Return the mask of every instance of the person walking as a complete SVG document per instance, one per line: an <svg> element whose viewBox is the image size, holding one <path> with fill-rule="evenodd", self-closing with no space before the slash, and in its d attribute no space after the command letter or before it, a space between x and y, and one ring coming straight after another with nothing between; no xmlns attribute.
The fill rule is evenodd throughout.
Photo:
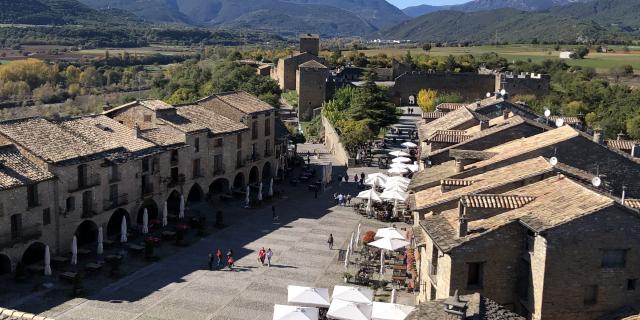
<svg viewBox="0 0 640 320"><path fill-rule="evenodd" d="M270 267L271 265L271 261L273 254L273 250L272 252L271 248L268 248L267 252L266 250L267 266Z"/></svg>
<svg viewBox="0 0 640 320"><path fill-rule="evenodd" d="M262 266L264 266L265 256L266 258L266 252L263 246L259 251L258 255L258 259Z"/></svg>
<svg viewBox="0 0 640 320"><path fill-rule="evenodd" d="M235 261L232 256L229 256L227 260L227 264L229 268L230 271L234 271L234 269L233 269Z"/></svg>
<svg viewBox="0 0 640 320"><path fill-rule="evenodd" d="M351 194L347 194L346 198L347 204L347 206L350 206L350 202L352 198Z"/></svg>
<svg viewBox="0 0 640 320"><path fill-rule="evenodd" d="M361 172L360 177L361 185L364 185L365 180L365 176L364 172Z"/></svg>
<svg viewBox="0 0 640 320"><path fill-rule="evenodd" d="M208 256L209 260L208 258L208 266L210 271L214 270L213 269L214 255L211 253L209 253Z"/></svg>
<svg viewBox="0 0 640 320"><path fill-rule="evenodd" d="M273 221L278 221L278 215L276 214L276 210L275 205L272 205L272 217Z"/></svg>
<svg viewBox="0 0 640 320"><path fill-rule="evenodd" d="M333 236L334 235L330 234L328 239L327 242L329 246L329 249L332 250L333 248L334 241Z"/></svg>
<svg viewBox="0 0 640 320"><path fill-rule="evenodd" d="M223 255L220 249L217 249L216 255L217 259L217 265L218 269L221 269L222 267L222 261Z"/></svg>
<svg viewBox="0 0 640 320"><path fill-rule="evenodd" d="M357 186L359 182L358 176L356 173L354 176L354 181L356 184Z"/></svg>

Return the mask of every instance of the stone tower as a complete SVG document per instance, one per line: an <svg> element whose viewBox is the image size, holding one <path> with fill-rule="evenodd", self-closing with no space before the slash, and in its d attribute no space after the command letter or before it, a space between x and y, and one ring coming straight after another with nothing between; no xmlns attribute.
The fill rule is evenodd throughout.
<svg viewBox="0 0 640 320"><path fill-rule="evenodd" d="M309 33L300 35L300 52L302 53L306 52L315 56L319 56L320 42L320 38L318 34L310 34Z"/></svg>
<svg viewBox="0 0 640 320"><path fill-rule="evenodd" d="M321 108L326 98L326 82L328 74L328 68L315 60L311 60L299 66L296 76L296 89L298 93L298 116L300 121L308 121L312 119L314 114L314 109Z"/></svg>

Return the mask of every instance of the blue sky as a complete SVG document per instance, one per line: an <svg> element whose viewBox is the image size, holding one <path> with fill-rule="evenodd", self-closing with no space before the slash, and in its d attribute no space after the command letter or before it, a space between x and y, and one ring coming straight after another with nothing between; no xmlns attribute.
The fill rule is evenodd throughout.
<svg viewBox="0 0 640 320"><path fill-rule="evenodd" d="M432 5L441 5L458 4L467 2L470 0L386 0L393 4L402 9L407 7L412 6L423 4Z"/></svg>

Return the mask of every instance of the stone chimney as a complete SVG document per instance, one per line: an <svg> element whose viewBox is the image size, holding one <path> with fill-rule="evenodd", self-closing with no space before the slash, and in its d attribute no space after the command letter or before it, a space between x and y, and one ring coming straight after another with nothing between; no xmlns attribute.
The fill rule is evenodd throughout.
<svg viewBox="0 0 640 320"><path fill-rule="evenodd" d="M480 124L480 129L481 131L485 130L489 128L489 121L487 120L481 120L479 126Z"/></svg>
<svg viewBox="0 0 640 320"><path fill-rule="evenodd" d="M465 208L462 202L462 200L461 199L458 203L459 224L458 225L458 237L462 238L466 236L467 234L468 228L468 224L467 220L464 216L465 210Z"/></svg>
<svg viewBox="0 0 640 320"><path fill-rule="evenodd" d="M602 129L596 128L598 129L594 129L593 137L593 141L599 144L602 144L603 142L603 138L604 134Z"/></svg>
<svg viewBox="0 0 640 320"><path fill-rule="evenodd" d="M636 158L640 158L640 143L637 143L633 145L631 151L631 156Z"/></svg>
<svg viewBox="0 0 640 320"><path fill-rule="evenodd" d="M455 173L460 173L464 171L464 161L461 159L455 159L454 162L455 169Z"/></svg>
<svg viewBox="0 0 640 320"><path fill-rule="evenodd" d="M503 119L506 120L508 119L510 115L510 111L506 109L504 110L503 111Z"/></svg>

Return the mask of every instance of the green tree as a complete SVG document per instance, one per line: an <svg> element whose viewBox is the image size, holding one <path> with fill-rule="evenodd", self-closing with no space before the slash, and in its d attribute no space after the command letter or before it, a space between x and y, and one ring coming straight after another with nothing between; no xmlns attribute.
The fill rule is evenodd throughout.
<svg viewBox="0 0 640 320"><path fill-rule="evenodd" d="M374 137L374 133L371 129L370 120L361 120L357 121L349 120L342 120L338 122L338 126L341 132L340 138L344 146L351 154L355 154L358 148L364 144L370 139Z"/></svg>
<svg viewBox="0 0 640 320"><path fill-rule="evenodd" d="M432 48L432 47L431 43L424 43L423 45L422 43L422 48L425 52L429 52Z"/></svg>
<svg viewBox="0 0 640 320"><path fill-rule="evenodd" d="M627 120L626 125L626 130L628 135L633 139L640 139L640 114L637 115Z"/></svg>

